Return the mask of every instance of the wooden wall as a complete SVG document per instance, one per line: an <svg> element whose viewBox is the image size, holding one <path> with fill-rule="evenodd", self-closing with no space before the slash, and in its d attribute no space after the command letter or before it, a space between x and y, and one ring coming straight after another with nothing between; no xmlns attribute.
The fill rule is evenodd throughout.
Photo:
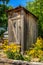
<svg viewBox="0 0 43 65"><path fill-rule="evenodd" d="M25 12L24 16L25 14L24 19L24 50L28 50L32 45L32 44L36 42L36 39L38 35L38 31L37 20L34 16L29 13L30 14L26 14Z"/></svg>
<svg viewBox="0 0 43 65"><path fill-rule="evenodd" d="M18 42L21 45L21 51L24 52L24 50L28 50L32 44L34 43L34 44L38 35L37 34L38 33L38 28L37 28L37 19L33 15L29 13L28 14L24 10L21 10L20 12L17 12L17 15L15 17L14 14L16 14L16 13L13 12L11 12L11 14L9 14L9 16L8 16L8 32L9 34L8 35L9 35L9 42ZM16 30L14 26L14 22L16 22ZM15 31L17 31L15 32ZM16 34L15 34L16 33Z"/></svg>
<svg viewBox="0 0 43 65"><path fill-rule="evenodd" d="M10 13L8 20L8 30L9 42L20 42L17 40L18 34L19 36L18 31L19 31L17 26L19 26L19 24L18 24L20 21L20 14L12 12L11 11L12 15ZM16 16L16 14L17 14L17 15ZM14 15L15 15L15 16L14 17Z"/></svg>

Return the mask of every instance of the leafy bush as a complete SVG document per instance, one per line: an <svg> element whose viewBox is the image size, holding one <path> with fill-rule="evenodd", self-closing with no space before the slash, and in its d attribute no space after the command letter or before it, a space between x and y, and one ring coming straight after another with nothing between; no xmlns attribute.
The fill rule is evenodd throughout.
<svg viewBox="0 0 43 65"><path fill-rule="evenodd" d="M13 52L10 50L6 52L7 56L9 59L20 60L24 60L24 58L22 54L18 52Z"/></svg>
<svg viewBox="0 0 43 65"><path fill-rule="evenodd" d="M6 53L8 58L18 60L24 60L24 58L22 54L20 52L20 45L16 44L17 43L12 43L8 45L6 41L5 41L3 45L2 46L3 49L5 53Z"/></svg>
<svg viewBox="0 0 43 65"><path fill-rule="evenodd" d="M43 63L43 55L41 58L40 56L40 61L42 61Z"/></svg>
<svg viewBox="0 0 43 65"><path fill-rule="evenodd" d="M3 40L2 44L0 45L0 49L4 49L4 47L8 45L8 40Z"/></svg>
<svg viewBox="0 0 43 65"><path fill-rule="evenodd" d="M14 53L11 51L6 51L7 57L10 59L14 59Z"/></svg>
<svg viewBox="0 0 43 65"><path fill-rule="evenodd" d="M3 42L2 46L0 46L0 49L3 49L6 54L8 58L18 60L24 60L23 56L20 52L20 45L16 44L17 43L12 43L8 45L8 40L4 40L4 44Z"/></svg>
<svg viewBox="0 0 43 65"><path fill-rule="evenodd" d="M5 45L3 49L6 51L11 50L13 52L19 51L18 52L20 51L20 46L16 44L12 43L12 44L6 46Z"/></svg>
<svg viewBox="0 0 43 65"><path fill-rule="evenodd" d="M37 40L35 44L32 44L32 48L29 48L31 49L25 52L27 54L22 55L20 52L20 47L21 49L20 45L15 44L17 43L12 43L8 45L8 42L6 40L4 43L0 48L2 48L7 55L8 58L16 60L21 60L30 61L32 61L30 60L35 58L35 60L42 61L43 61L43 39L39 37L38 39L37 37ZM38 58L38 59L37 60L37 58Z"/></svg>
<svg viewBox="0 0 43 65"><path fill-rule="evenodd" d="M41 62L42 59L43 61L43 39L39 37L38 39L37 37L37 40L35 44L33 44L33 47L28 51L26 51L26 54L32 58L30 59L35 58L39 58Z"/></svg>
<svg viewBox="0 0 43 65"><path fill-rule="evenodd" d="M25 61L30 61L31 59L31 57L27 55L25 55L24 58Z"/></svg>

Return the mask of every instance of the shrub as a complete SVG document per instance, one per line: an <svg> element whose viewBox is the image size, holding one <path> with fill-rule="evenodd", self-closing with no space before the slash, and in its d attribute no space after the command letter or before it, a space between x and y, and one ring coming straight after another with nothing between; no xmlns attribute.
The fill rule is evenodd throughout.
<svg viewBox="0 0 43 65"><path fill-rule="evenodd" d="M8 51L11 50L13 52L17 52L15 51L20 52L20 45L15 44L17 43L12 43L9 45L3 45L3 47L4 51Z"/></svg>
<svg viewBox="0 0 43 65"><path fill-rule="evenodd" d="M31 57L27 55L25 55L24 58L25 61L30 61L31 59Z"/></svg>
<svg viewBox="0 0 43 65"><path fill-rule="evenodd" d="M6 52L7 56L9 59L20 60L24 60L24 58L22 54L16 51L17 52L13 52L10 50Z"/></svg>
<svg viewBox="0 0 43 65"><path fill-rule="evenodd" d="M0 48L2 48L7 55L7 57L11 59L20 60L31 61L31 59L38 58L38 61L43 61L43 39L41 38L37 38L37 40L35 44L32 44L32 48L29 48L31 49L25 52L27 54L25 55L26 54L22 55L20 52L20 50L21 46L16 44L17 43L12 43L8 45L8 42L5 41L4 43Z"/></svg>
<svg viewBox="0 0 43 65"><path fill-rule="evenodd" d="M43 55L41 58L40 56L40 61L42 61L43 63Z"/></svg>
<svg viewBox="0 0 43 65"><path fill-rule="evenodd" d="M10 59L20 60L24 60L24 58L22 54L20 52L20 45L16 44L17 43L12 43L9 45L5 43L2 45L4 52L8 55L6 56Z"/></svg>
<svg viewBox="0 0 43 65"><path fill-rule="evenodd" d="M20 45L16 44L17 43L12 43L8 45L8 40L4 40L4 44L3 42L2 46L0 46L0 49L3 49L6 54L8 58L13 59L20 60L24 60L23 56L20 52Z"/></svg>
<svg viewBox="0 0 43 65"><path fill-rule="evenodd" d="M37 40L35 44L33 44L32 48L28 51L26 51L26 54L32 58L30 59L35 58L39 58L41 60L39 61L43 60L43 39L41 38L37 38Z"/></svg>
<svg viewBox="0 0 43 65"><path fill-rule="evenodd" d="M0 49L2 49L6 46L8 45L8 40L3 40L3 42L0 46Z"/></svg>
<svg viewBox="0 0 43 65"><path fill-rule="evenodd" d="M14 59L14 53L11 51L6 51L7 57L10 59Z"/></svg>

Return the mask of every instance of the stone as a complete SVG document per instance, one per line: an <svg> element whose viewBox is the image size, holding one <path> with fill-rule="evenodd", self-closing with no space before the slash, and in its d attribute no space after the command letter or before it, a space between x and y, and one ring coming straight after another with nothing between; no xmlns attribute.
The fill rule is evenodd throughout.
<svg viewBox="0 0 43 65"><path fill-rule="evenodd" d="M30 62L19 60L15 60L9 59L5 58L7 59L4 58L0 58L0 65L43 65L43 63L41 62Z"/></svg>

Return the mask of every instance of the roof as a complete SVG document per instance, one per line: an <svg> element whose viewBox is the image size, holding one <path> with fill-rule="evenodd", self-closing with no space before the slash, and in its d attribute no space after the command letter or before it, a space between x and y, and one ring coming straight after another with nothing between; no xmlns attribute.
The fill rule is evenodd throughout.
<svg viewBox="0 0 43 65"><path fill-rule="evenodd" d="M21 11L22 9L28 14L29 13L34 16L34 17L38 19L36 16L25 8L21 6L19 6L15 8L10 10L7 10L7 13L14 11L15 12Z"/></svg>

